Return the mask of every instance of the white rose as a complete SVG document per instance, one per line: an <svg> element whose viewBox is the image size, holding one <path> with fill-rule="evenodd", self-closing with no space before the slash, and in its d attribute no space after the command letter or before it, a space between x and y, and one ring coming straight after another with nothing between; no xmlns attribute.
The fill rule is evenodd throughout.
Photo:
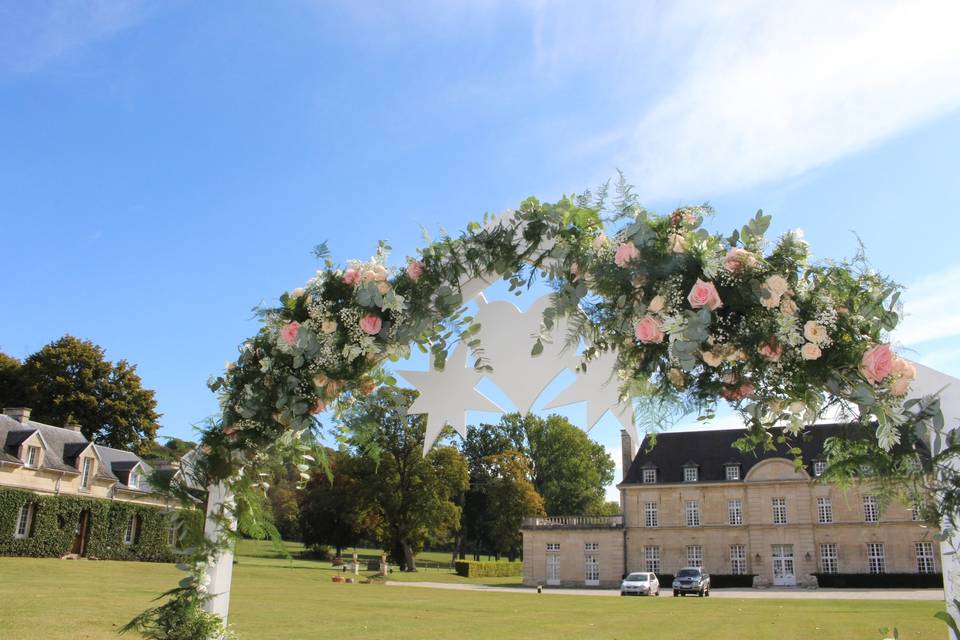
<svg viewBox="0 0 960 640"><path fill-rule="evenodd" d="M804 402L798 400L790 403L789 408L790 412L796 414L802 413L805 410L806 406Z"/></svg>
<svg viewBox="0 0 960 640"><path fill-rule="evenodd" d="M299 298L304 295L305 291L304 288L296 288L291 292L291 296L294 298Z"/></svg>

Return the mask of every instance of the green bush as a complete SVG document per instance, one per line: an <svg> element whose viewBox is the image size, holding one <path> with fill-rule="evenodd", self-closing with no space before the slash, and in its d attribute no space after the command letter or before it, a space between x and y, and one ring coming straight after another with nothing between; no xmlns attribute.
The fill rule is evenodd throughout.
<svg viewBox="0 0 960 640"><path fill-rule="evenodd" d="M522 562L492 562L459 560L455 562L455 570L458 575L469 578L478 577L505 577L522 576L523 566Z"/></svg>
<svg viewBox="0 0 960 640"><path fill-rule="evenodd" d="M817 573L816 575L820 588L933 588L940 589L944 586L942 574L938 573L923 574L909 573L861 574L827 574Z"/></svg>
<svg viewBox="0 0 960 640"><path fill-rule="evenodd" d="M173 520L173 513L167 509L124 502L74 496L51 496L13 489L0 489L0 556L60 557L70 553L82 511L90 511L90 529L86 551L86 556L100 559L169 562L174 560L174 549L168 545L168 532ZM30 502L34 503L34 514L29 536L23 539L14 538L16 524L22 505ZM139 534L131 545L123 544L128 520L133 514L140 517ZM191 531L199 527L200 513L190 513L187 518Z"/></svg>

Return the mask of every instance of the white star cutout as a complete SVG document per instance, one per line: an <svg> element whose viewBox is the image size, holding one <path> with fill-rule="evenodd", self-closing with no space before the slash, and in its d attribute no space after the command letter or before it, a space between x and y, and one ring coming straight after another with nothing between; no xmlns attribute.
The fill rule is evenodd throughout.
<svg viewBox="0 0 960 640"><path fill-rule="evenodd" d="M435 370L432 363L429 371L396 371L404 378L421 394L408 409L408 415L427 414L427 425L424 446L424 455L430 450L445 425L451 425L461 436L466 437L466 412L472 410L504 413L503 409L474 388L484 375L467 366L467 358L469 351L465 344L460 343L454 350L442 371Z"/></svg>

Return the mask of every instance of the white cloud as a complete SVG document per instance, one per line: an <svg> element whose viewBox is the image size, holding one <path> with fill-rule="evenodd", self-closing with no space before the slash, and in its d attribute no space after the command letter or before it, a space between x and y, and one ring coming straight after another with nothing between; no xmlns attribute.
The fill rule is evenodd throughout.
<svg viewBox="0 0 960 640"><path fill-rule="evenodd" d="M906 316L895 334L897 340L908 346L913 346L936 340L960 336L960 309L955 303L956 292L960 290L960 264L937 273L928 275L907 288L903 296Z"/></svg>
<svg viewBox="0 0 960 640"><path fill-rule="evenodd" d="M960 23L960 4L952 2L871 3L784 3L757 2L726 5L711 11L702 2L687 6L665 20L664 27L675 31L672 36L689 42L688 67L680 70L678 82L640 118L623 153L623 165L648 196L673 197L709 194L800 174L861 149L960 105L960 41L955 34L955 25Z"/></svg>
<svg viewBox="0 0 960 640"><path fill-rule="evenodd" d="M0 7L0 70L13 71L22 73L35 71L68 51L112 35L139 23L146 15L148 7L146 0L59 0L55 2L43 1L24 3L12 3L4 9Z"/></svg>

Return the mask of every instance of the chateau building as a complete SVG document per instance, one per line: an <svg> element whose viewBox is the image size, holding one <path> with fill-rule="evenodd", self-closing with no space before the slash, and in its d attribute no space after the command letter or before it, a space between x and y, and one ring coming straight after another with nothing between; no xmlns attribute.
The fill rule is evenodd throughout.
<svg viewBox="0 0 960 640"><path fill-rule="evenodd" d="M161 538L166 546L173 547L176 541L169 531L145 531L147 525L168 521L169 506L149 482L154 469L135 454L90 442L82 434L79 427L58 427L30 420L30 408L6 408L0 416L0 554L50 555L54 552L87 555L91 532L96 532L101 556L121 557L135 555L140 541L152 538L151 546L140 554L156 559L164 554L156 540ZM70 505L63 501L75 499ZM42 540L32 546L32 540Z"/></svg>
<svg viewBox="0 0 960 640"><path fill-rule="evenodd" d="M672 575L682 567L702 567L713 575L753 575L757 585L791 586L813 584L815 574L939 573L939 545L911 508L901 504L882 505L866 484L843 488L819 480L826 467L823 452L825 439L843 432L847 425L819 425L811 427L800 445L805 469L798 469L783 448L758 455L736 451L731 445L744 434L741 429L660 433L652 450L646 438L635 456L631 456L629 437L624 434L624 478L620 485L622 517L543 517L523 521L524 583L564 586L618 586L623 574L640 570Z"/></svg>

